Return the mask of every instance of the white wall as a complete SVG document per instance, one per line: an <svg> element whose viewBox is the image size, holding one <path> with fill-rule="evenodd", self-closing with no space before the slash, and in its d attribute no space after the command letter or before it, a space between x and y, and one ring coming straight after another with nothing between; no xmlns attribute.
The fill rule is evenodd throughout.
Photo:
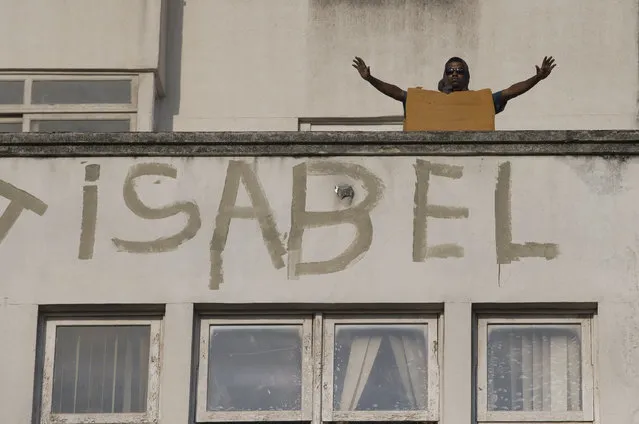
<svg viewBox="0 0 639 424"><path fill-rule="evenodd" d="M420 86L434 89L442 73L444 62L453 54L467 58L472 70L471 88L501 89L531 76L545 55L553 55L559 64L554 73L531 92L513 101L497 119L497 129L626 129L638 127L637 98L639 89L637 0L586 1L582 0L544 0L533 2L505 0L459 0L446 2L418 0L395 1L323 0L290 1L286 0L189 0L176 15L184 32L178 55L183 66L166 77L179 80L179 105L172 109L174 130L295 130L297 117L402 115L400 104L379 94L359 77L350 65L353 56L358 55L366 59L374 75L403 87Z"/></svg>
<svg viewBox="0 0 639 424"><path fill-rule="evenodd" d="M0 68L17 69L99 69L156 70L159 64L161 5L161 0L110 0L106 1L64 0L3 0L0 4L0 38L5 41L0 45Z"/></svg>
<svg viewBox="0 0 639 424"><path fill-rule="evenodd" d="M345 158L337 161L362 165L377 177L384 193L371 213L374 240L363 256L341 273L299 276L299 281L290 280L286 267L274 268L255 220L233 220L223 255L224 283L216 290L209 289L210 262L209 247L229 161L223 158L143 159L116 158L39 160L14 158L0 163L1 179L41 199L49 207L43 215L24 210L0 246L3 262L12 265L3 269L4 293L12 302L34 304L100 302L106 303L207 301L226 302L436 302L471 299L475 302L629 301L639 294L635 276L636 196L639 191L639 163L585 158L430 158L434 162L463 166L463 175L459 180L430 176L428 203L469 208L468 219L428 219L428 245L454 243L464 247L464 258L429 259L424 263L413 261L413 217L416 158ZM178 177L147 176L135 179L135 189L144 203L155 208L178 202L194 202L198 206L201 225L195 236L171 252L140 254L119 252L112 238L143 241L177 234L186 224L186 213L161 220L142 219L129 210L123 199L123 184L134 163L162 163L174 168ZM497 262L495 195L498 167L508 161L512 167L512 231L514 243L529 241L557 244L560 254L556 259L523 259L499 266ZM304 160L253 158L244 160L256 171L269 203L280 239L286 249L290 232L293 168ZM85 164L101 164L97 226L93 259L78 260ZM354 229L349 225L306 230L303 237L302 261L323 261L339 255L353 239ZM307 210L345 209L334 193L335 184L353 181L357 204L366 194L361 183L339 174L308 178ZM237 204L249 204L243 187ZM4 209L10 200L0 197L0 208ZM253 267L245 267L245 257L252 257Z"/></svg>
<svg viewBox="0 0 639 424"><path fill-rule="evenodd" d="M299 0L193 0L185 1L135 0L86 1L82 0L6 0L0 3L0 69L38 69L151 70L157 73L159 93L167 96L158 103L158 130L196 131L298 130L298 118L363 117L403 114L400 104L379 94L358 76L350 62L356 54L366 59L374 75L405 88L413 86L436 88L445 60L454 54L468 59L472 73L471 87L498 90L529 77L545 55L554 55L559 65L552 75L524 97L514 100L497 119L497 129L637 129L639 81L638 54L638 24L639 8L637 0L542 0L534 2L503 0L465 0L445 1L409 0Z"/></svg>
<svg viewBox="0 0 639 424"><path fill-rule="evenodd" d="M64 159L13 159L0 162L2 185L10 184L42 200L48 208L40 215L24 209L0 245L1 272L0 332L12 349L0 349L1 373L12 377L0 379L0 397L6 420L20 422L30 415L38 304L168 303L167 324L172 336L189 333L193 303L426 303L444 303L445 325L470 335L472 304L487 302L597 302L596 368L599 378L600 422L633 422L639 390L639 361L637 338L639 331L637 266L639 161L595 158L520 157L430 158L397 157L393 158L331 158L329 168L345 163L363 166L381 190L377 205L371 210L372 245L340 272L295 276L288 267L292 191L299 202L302 190L293 190L293 167L304 164L312 168L317 161L298 159L243 158L247 170L255 172L266 196L279 237L266 239L285 246L280 269L273 265L256 220L232 219L226 246L221 252L224 283L211 288L211 243L229 160L221 158L173 158L135 159L126 158ZM154 175L137 178L132 188L147 207L161 208L177 202L196 204L201 224L176 250L156 253L132 253L116 248L113 238L144 242L173 235L186 226L185 214L158 220L141 219L125 206L123 184L128 173L139 163L157 163L174 170L176 179ZM427 203L468 208L468 219L427 219L427 245L455 243L464 248L464 257L413 261L413 240L420 231L414 226L415 170L416 159L461 167L461 179L430 176ZM307 177L307 210L327 211L357 206L367 195L359 179L335 173ZM305 230L300 261L325 261L341 253L354 237L354 226L343 225ZM99 164L97 223L92 258L79 259L85 165ZM511 207L512 243L538 242L556 244L559 255L550 259L534 257L498 263L498 228L507 228L505 204ZM466 350L465 360L445 367L446 392L471 390L469 339L449 334L450 342ZM168 346L170 374L179 380L182 392L189 382L189 348ZM334 186L350 182L356 191L352 206L336 200ZM188 413L184 392L179 409L170 412L173 417ZM245 189L241 184L237 205L250 206ZM1 197L0 208L4 210L10 201ZM504 180L506 168L510 167L511 177ZM510 180L510 196L504 190Z"/></svg>

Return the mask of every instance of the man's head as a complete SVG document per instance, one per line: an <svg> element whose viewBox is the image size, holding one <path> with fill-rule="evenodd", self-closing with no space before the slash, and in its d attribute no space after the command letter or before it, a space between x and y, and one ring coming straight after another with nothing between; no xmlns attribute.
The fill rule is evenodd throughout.
<svg viewBox="0 0 639 424"><path fill-rule="evenodd" d="M439 81L438 90L447 93L455 91L467 91L470 79L470 72L467 63L462 59L458 57L452 57L447 61L445 65L443 78Z"/></svg>

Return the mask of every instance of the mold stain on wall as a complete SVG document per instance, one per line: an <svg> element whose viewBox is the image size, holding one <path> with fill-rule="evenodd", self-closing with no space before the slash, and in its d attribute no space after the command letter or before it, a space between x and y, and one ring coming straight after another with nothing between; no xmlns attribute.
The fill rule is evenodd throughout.
<svg viewBox="0 0 639 424"><path fill-rule="evenodd" d="M344 81L345 72L353 71L349 67L353 56L357 55L370 60L372 72L383 79L386 74L391 80L397 76L411 80L423 74L425 68L435 66L439 70L445 60L452 56L466 56L477 49L478 41L479 0L310 0L307 44L308 58L307 82L310 102L317 102L326 95L327 88L331 87L336 94L347 92L352 80ZM410 82L419 85L420 81Z"/></svg>

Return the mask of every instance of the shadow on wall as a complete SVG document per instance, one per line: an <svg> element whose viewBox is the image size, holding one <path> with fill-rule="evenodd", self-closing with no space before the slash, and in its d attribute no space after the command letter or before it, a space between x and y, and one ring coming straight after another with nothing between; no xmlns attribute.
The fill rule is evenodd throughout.
<svg viewBox="0 0 639 424"><path fill-rule="evenodd" d="M166 12L167 14L167 29L165 51L165 96L156 101L155 110L155 131L173 131L173 124L174 116L179 114L182 57L184 0L168 0Z"/></svg>

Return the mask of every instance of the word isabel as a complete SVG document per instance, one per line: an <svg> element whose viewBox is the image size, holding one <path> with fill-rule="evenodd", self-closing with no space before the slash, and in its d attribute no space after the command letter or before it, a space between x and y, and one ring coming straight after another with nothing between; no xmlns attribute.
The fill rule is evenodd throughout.
<svg viewBox="0 0 639 424"><path fill-rule="evenodd" d="M361 165L331 160L302 162L292 168L291 224L286 246L276 225L270 204L254 168L245 161L229 160L210 245L210 275L209 288L216 291L224 281L223 258L232 219L248 219L257 221L266 248L275 269L288 267L288 279L295 279L302 275L335 273L344 270L365 254L372 244L374 230L370 214L384 196L384 184L373 172ZM151 162L131 165L122 188L124 203L133 214L145 220L161 220L181 214L186 217L186 224L175 234L151 240L138 241L113 238L112 242L118 251L134 254L149 254L173 251L194 237L202 227L199 205L192 201L175 202L162 207L150 207L141 200L135 186L136 180L144 175L178 179L178 171L172 164ZM428 219L463 219L469 216L468 208L429 204L428 195L431 175L453 179L463 178L463 167L417 159L415 163L415 183L413 213L413 262L422 262L429 258L460 258L464 256L464 248L456 244L427 245ZM511 214L511 163L505 162L499 165L494 197L496 258L498 264L507 264L525 257L541 257L553 260L558 254L557 244L530 242L519 244L512 242ZM361 182L367 194L362 200L344 209L327 211L307 211L307 180L310 176L345 176ZM350 245L336 257L325 261L307 262L303 260L303 237L306 229L345 224L351 224L356 230ZM85 183L83 187L81 227L78 254L79 260L89 260L93 258L98 213L100 164L85 165ZM0 244L23 212L30 212L41 216L46 213L48 206L45 202L5 181L0 180L0 195L10 201L0 218ZM237 206L237 198L241 184L248 195L251 206ZM287 255L287 265L283 259Z"/></svg>

